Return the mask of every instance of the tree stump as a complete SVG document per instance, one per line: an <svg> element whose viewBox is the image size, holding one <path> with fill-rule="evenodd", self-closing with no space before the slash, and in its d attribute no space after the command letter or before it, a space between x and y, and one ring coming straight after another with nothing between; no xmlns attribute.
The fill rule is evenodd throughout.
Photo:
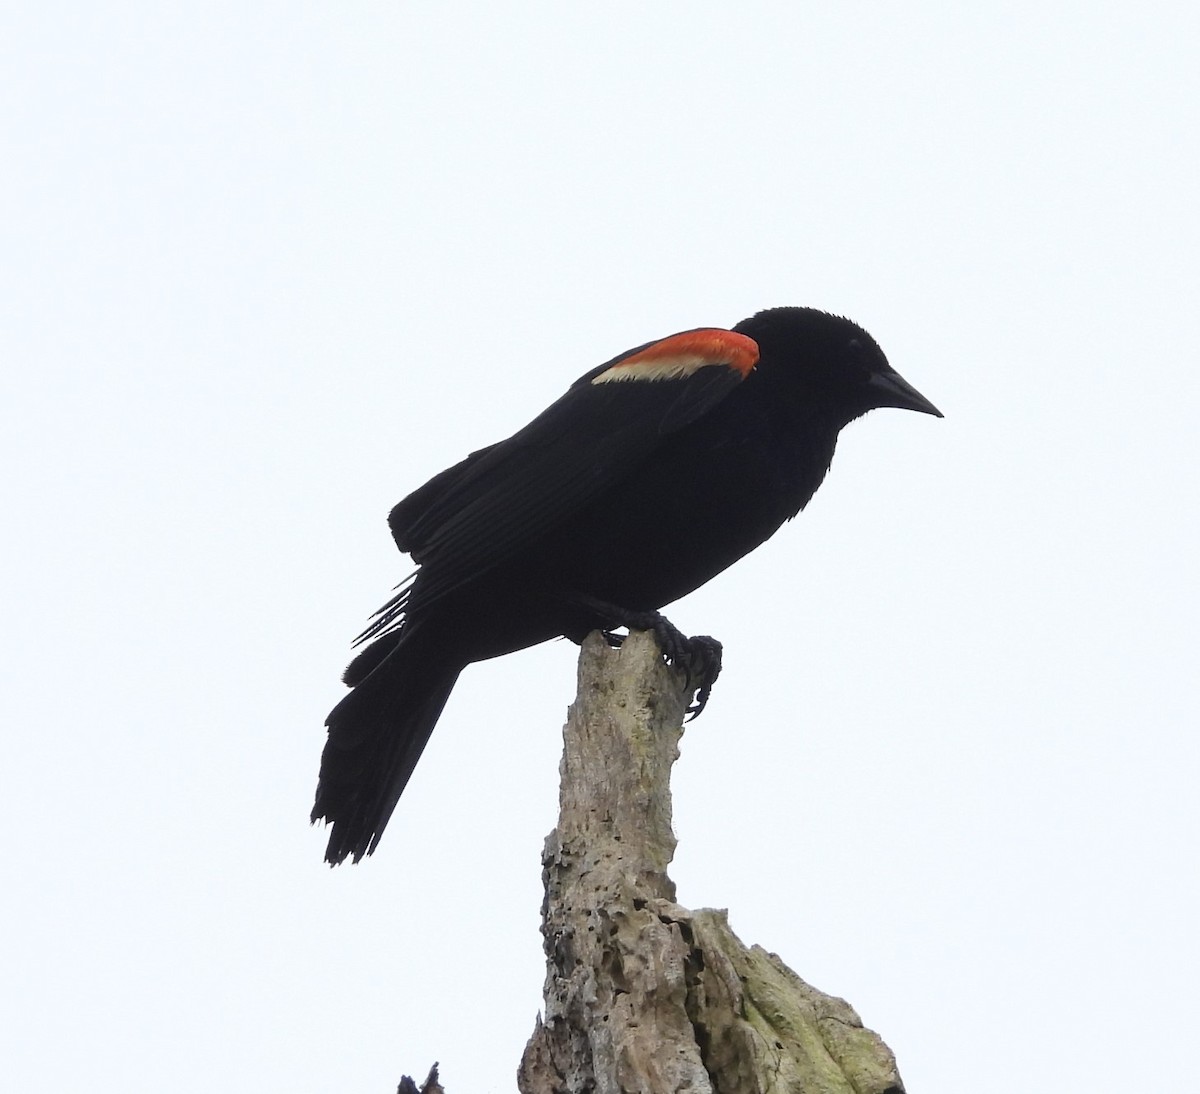
<svg viewBox="0 0 1200 1094"><path fill-rule="evenodd" d="M807 985L776 956L757 946L745 947L730 930L724 910L689 911L675 903L675 886L665 872L675 850L669 781L689 697L682 677L664 665L651 634L634 633L616 650L595 633L584 643L579 661L578 694L565 725L558 825L547 839L543 856L543 932L547 966L544 1006L517 1072L520 1094L812 1094L904 1094L893 1055L848 1004Z"/></svg>

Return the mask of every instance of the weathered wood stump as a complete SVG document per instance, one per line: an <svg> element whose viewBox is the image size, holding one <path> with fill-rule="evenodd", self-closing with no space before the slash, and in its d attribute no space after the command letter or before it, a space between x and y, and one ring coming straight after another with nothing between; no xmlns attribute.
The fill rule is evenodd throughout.
<svg viewBox="0 0 1200 1094"><path fill-rule="evenodd" d="M635 633L616 651L595 634L582 646L577 695L565 725L558 827L548 836L543 857L545 892L542 927L547 964L544 1006L517 1073L520 1094L675 1094L902 1094L904 1089L891 1052L845 1001L817 991L761 946L745 947L730 930L724 910L689 911L675 903L675 886L665 872L677 845L671 826L670 769L676 758L688 696L681 677L664 666L651 635Z"/></svg>

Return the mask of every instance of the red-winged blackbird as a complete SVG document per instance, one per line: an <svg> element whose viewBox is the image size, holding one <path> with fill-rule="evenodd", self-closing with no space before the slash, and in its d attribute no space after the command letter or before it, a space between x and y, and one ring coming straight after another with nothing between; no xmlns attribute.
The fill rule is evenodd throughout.
<svg viewBox="0 0 1200 1094"><path fill-rule="evenodd" d="M342 679L353 689L331 712L312 817L333 823L325 858L332 864L372 853L464 666L564 635L578 643L591 631L625 627L654 630L667 657L688 669L702 707L719 666L720 645L709 639L685 639L656 611L704 583L764 541L808 503L830 466L840 428L875 407L896 407L942 416L934 406L891 369L880 347L864 330L845 319L806 307L765 310L729 330L701 327L637 347L588 372L551 406L512 437L473 453L402 500L388 516L393 538L420 566L359 639L374 641L350 663Z"/></svg>

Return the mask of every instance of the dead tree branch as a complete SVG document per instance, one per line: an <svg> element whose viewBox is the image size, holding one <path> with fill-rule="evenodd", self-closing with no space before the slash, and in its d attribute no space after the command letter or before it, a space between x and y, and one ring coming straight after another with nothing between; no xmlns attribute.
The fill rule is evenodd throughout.
<svg viewBox="0 0 1200 1094"><path fill-rule="evenodd" d="M677 756L687 698L681 678L664 666L651 636L634 633L618 651L593 634L581 650L578 694L564 730L559 822L544 846L543 934L546 957L545 1008L526 1049L517 1077L521 1094L827 1094L903 1094L893 1054L845 1001L817 991L760 946L745 947L730 930L724 910L689 911L675 903L675 887L665 872L677 845L671 826L670 769Z"/></svg>

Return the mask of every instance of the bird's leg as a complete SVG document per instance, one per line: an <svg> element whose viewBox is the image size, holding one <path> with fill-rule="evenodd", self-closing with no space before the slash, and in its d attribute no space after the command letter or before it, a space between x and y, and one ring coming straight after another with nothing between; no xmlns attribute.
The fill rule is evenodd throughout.
<svg viewBox="0 0 1200 1094"><path fill-rule="evenodd" d="M695 693L695 699L686 712L690 720L697 717L706 706L722 665L722 643L709 636L686 636L658 611L639 612L627 610L587 597L578 597L577 602L597 614L610 626L622 626L628 629L652 632L666 662L685 672L686 685ZM618 649L626 637L604 628L601 633L610 645Z"/></svg>

